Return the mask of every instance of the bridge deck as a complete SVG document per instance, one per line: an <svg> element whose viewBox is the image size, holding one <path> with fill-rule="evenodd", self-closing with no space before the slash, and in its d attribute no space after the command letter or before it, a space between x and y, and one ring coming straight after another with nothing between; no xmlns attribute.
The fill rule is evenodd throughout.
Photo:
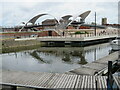
<svg viewBox="0 0 120 90"><path fill-rule="evenodd" d="M38 37L37 40L40 41L90 41L95 40L108 39L117 37L119 35L104 35L100 36L85 36L87 37L83 36L85 37L76 36L70 37L72 36L56 36L42 37ZM16 38L16 40L17 40L17 39ZM18 40L19 40L19 39L18 38Z"/></svg>
<svg viewBox="0 0 120 90"><path fill-rule="evenodd" d="M57 73L48 73L34 72L30 72L14 71L2 71L2 80L1 84L6 85L21 86L35 88L96 88L94 89L99 88L107 88L107 80L106 82L107 77L105 76L96 76L76 75L59 74Z"/></svg>

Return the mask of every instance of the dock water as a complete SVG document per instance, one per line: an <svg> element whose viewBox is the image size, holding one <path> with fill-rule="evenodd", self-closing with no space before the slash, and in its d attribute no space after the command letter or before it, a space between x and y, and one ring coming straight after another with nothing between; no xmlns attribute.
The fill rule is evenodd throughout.
<svg viewBox="0 0 120 90"><path fill-rule="evenodd" d="M13 71L1 70L0 72L2 75L0 77L0 84L3 85L14 87L22 87L38 89L48 89L61 88L65 88L69 89L69 88L86 89L107 89L107 76L95 75L97 71L98 73L102 70L106 68L107 68L107 63L109 60L114 61L117 59L118 59L118 52L115 52L105 57L91 63L85 65L81 68L76 69L63 74L57 73L53 73L37 72L33 72L17 71ZM114 77L115 79L115 81L119 88L120 84L120 78L118 77Z"/></svg>

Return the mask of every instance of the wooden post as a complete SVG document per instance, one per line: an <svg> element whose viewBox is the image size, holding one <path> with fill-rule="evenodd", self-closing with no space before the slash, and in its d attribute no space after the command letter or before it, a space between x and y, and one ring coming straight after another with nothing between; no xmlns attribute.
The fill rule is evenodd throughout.
<svg viewBox="0 0 120 90"><path fill-rule="evenodd" d="M107 84L108 90L114 90L112 88L113 82L112 69L112 61L108 61L108 75Z"/></svg>

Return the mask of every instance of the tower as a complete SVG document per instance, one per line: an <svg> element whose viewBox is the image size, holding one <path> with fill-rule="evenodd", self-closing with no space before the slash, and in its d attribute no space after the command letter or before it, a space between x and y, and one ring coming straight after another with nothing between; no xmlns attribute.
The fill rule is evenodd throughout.
<svg viewBox="0 0 120 90"><path fill-rule="evenodd" d="M107 23L107 18L102 18L102 25L108 24Z"/></svg>

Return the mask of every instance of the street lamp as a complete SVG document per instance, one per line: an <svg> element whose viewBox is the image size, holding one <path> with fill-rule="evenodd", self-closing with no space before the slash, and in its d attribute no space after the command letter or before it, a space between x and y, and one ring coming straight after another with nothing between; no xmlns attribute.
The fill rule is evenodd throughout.
<svg viewBox="0 0 120 90"><path fill-rule="evenodd" d="M95 37L96 35L96 11L95 13Z"/></svg>

